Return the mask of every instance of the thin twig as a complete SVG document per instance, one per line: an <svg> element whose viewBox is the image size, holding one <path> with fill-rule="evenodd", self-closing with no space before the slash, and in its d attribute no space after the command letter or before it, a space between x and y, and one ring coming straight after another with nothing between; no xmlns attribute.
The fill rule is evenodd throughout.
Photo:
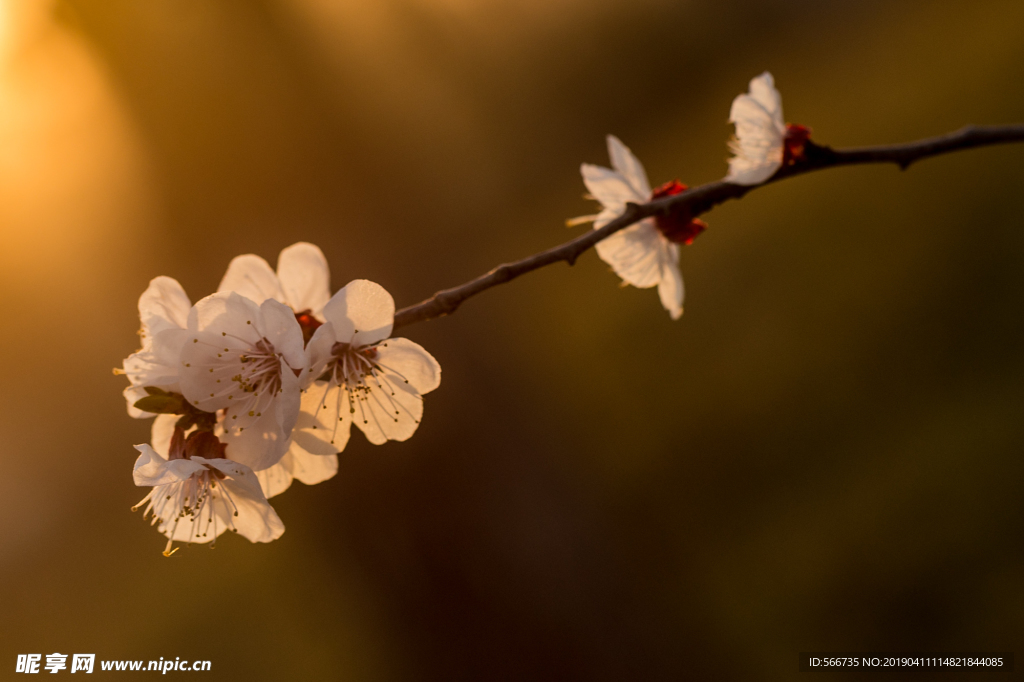
<svg viewBox="0 0 1024 682"><path fill-rule="evenodd" d="M757 187L813 171L839 166L876 163L893 163L904 169L920 159L959 150L998 144L1024 141L1024 124L1000 126L967 126L954 132L909 143L837 150L808 143L806 160L781 169L761 185L742 186L723 181L713 182L693 188L683 193L642 204L628 203L622 215L605 225L560 245L517 261L500 265L487 273L459 286L443 290L422 302L399 310L395 316L394 328L451 314L467 299L492 287L512 280L526 273L560 261L572 265L580 255L608 236L657 213L686 212L695 217L730 199L738 199Z"/></svg>

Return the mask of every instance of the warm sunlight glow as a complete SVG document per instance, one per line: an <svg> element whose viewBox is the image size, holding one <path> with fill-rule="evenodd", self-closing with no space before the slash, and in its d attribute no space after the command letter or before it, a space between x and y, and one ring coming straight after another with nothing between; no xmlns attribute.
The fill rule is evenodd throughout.
<svg viewBox="0 0 1024 682"><path fill-rule="evenodd" d="M0 262L1 278L15 285L27 275L61 271L74 267L97 248L103 248L102 240L139 207L140 155L131 128L99 64L80 39L57 24L51 17L49 3L1 1L0 6Z"/></svg>

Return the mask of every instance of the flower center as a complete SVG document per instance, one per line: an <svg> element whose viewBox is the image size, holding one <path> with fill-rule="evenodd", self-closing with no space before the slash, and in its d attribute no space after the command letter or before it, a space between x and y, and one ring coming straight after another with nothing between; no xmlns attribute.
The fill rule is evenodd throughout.
<svg viewBox="0 0 1024 682"><path fill-rule="evenodd" d="M195 539L207 537L212 529L215 538L219 535L218 516L213 506L216 499L223 498L221 504L227 503L232 514L227 520L227 528L235 530L234 517L238 517L238 507L224 486L218 486L218 481L227 478L224 474L207 465L204 470L195 472L187 479L173 483L153 487L139 503L132 507L133 512L146 505L143 517L155 516L153 523L160 523L162 532L170 530L164 556L170 556L178 549L172 549L179 524L183 523L191 527L186 542L190 543Z"/></svg>
<svg viewBox="0 0 1024 682"><path fill-rule="evenodd" d="M372 375L375 368L374 361L378 354L376 348L371 346L361 347L354 347L347 343L337 342L332 348L332 359L328 369L332 373L337 384L349 389L357 389L369 390L364 379Z"/></svg>
<svg viewBox="0 0 1024 682"><path fill-rule="evenodd" d="M269 392L275 395L281 388L281 363L272 344L265 339L260 339L253 348L239 356L243 367L242 371L231 378L244 393L260 393Z"/></svg>
<svg viewBox="0 0 1024 682"><path fill-rule="evenodd" d="M666 214L659 214L655 216L655 223L658 230L669 240L675 243L691 244L697 236L707 229L707 224L700 220L693 217L688 209L672 210ZM687 190L687 186L676 179L661 185L652 192L652 200L680 194Z"/></svg>
<svg viewBox="0 0 1024 682"><path fill-rule="evenodd" d="M787 166L807 160L806 153L806 146L811 134L811 130L805 126L794 124L787 124L786 129L786 133L783 142L783 165Z"/></svg>
<svg viewBox="0 0 1024 682"><path fill-rule="evenodd" d="M314 333L323 323L316 319L312 314L312 310L306 309L295 313L295 317L302 331L304 345L308 344Z"/></svg>

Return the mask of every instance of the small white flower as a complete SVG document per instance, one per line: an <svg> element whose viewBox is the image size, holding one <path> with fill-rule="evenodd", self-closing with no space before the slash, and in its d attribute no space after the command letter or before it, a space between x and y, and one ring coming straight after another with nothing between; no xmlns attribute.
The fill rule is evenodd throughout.
<svg viewBox="0 0 1024 682"><path fill-rule="evenodd" d="M729 161L729 172L725 179L730 182L741 185L757 185L769 179L780 167L804 160L804 146L809 138L810 130L802 126L785 124L783 115L781 97L769 72L765 72L750 81L748 94L742 94L736 97L732 104L729 121L735 125L736 133L729 146L734 155Z"/></svg>
<svg viewBox="0 0 1024 682"><path fill-rule="evenodd" d="M597 243L596 248L598 254L624 282L639 288L658 287L660 300L673 319L678 319L683 313L684 286L679 266L679 243L688 244L707 227L704 223L686 214L669 214L645 219L620 231ZM594 229L599 229L623 213L627 202L641 204L685 191L686 186L677 181L669 182L652 191L642 164L618 138L609 134L607 141L612 169L584 163L580 167L586 188L602 205L603 210L594 218ZM590 217L569 222L577 222Z"/></svg>
<svg viewBox="0 0 1024 682"><path fill-rule="evenodd" d="M153 279L139 300L138 307L140 316L142 349L131 355L123 361L122 369L114 372L126 375L131 385L124 390L129 415L135 418L153 417L152 413L145 412L134 407L135 402L147 395L145 387L156 387L172 392L179 392L178 381L179 358L185 335L184 329L191 306L191 302L179 283L170 277L161 276Z"/></svg>
<svg viewBox="0 0 1024 682"><path fill-rule="evenodd" d="M324 319L322 313L324 306L330 298L330 276L327 262L321 250L312 243L299 242L280 251L276 274L264 259L252 254L238 256L231 261L218 289L220 293L235 292L259 304L268 299L280 301L291 308L302 330L304 340L307 344ZM289 487L294 478L308 485L316 484L334 476L338 470L337 450L312 434L318 424L321 432L326 425L319 423L313 413L304 406L309 401L303 400L303 409L299 414L288 451L276 465L256 472L268 498L281 493Z"/></svg>
<svg viewBox="0 0 1024 682"><path fill-rule="evenodd" d="M188 450L180 443L169 459L167 453L177 417L161 414L154 423L154 447L147 444L134 446L140 453L134 468L134 480L137 486L153 486L151 490L132 510L147 504L143 517L153 516L153 523L169 539L163 554L170 556L174 542L205 543L213 541L226 530L232 530L253 542L269 542L280 537L284 530L284 525L265 497L254 472L247 467L222 457L224 448L212 433L194 431L190 436ZM210 455L204 457L192 452Z"/></svg>
<svg viewBox="0 0 1024 682"><path fill-rule="evenodd" d="M316 414L320 421L296 431L295 439L312 437L341 451L347 443L353 422L372 444L381 444L389 440L403 441L412 436L419 424L423 412L422 397L440 384L440 366L430 354L416 343L403 338L389 338L393 325L395 308L393 299L383 287L367 280L354 280L335 294L323 308L325 322L315 333L307 348L309 364L304 411Z"/></svg>
<svg viewBox="0 0 1024 682"><path fill-rule="evenodd" d="M180 358L180 383L182 395L197 409L211 413L224 410L220 418L225 432L223 438L232 459L256 470L265 469L277 463L288 449L290 435L300 408L300 388L298 376L307 368L301 330L291 309L273 299L268 299L258 306L250 300L235 293L217 293L200 300L190 311L187 334Z"/></svg>

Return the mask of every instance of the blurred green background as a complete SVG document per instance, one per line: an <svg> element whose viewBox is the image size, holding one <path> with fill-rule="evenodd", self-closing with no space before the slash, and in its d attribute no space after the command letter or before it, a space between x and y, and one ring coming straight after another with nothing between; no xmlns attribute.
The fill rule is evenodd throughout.
<svg viewBox="0 0 1024 682"><path fill-rule="evenodd" d="M298 483L273 502L289 530L270 546L232 537L164 559L162 537L128 509L146 493L132 484L133 444L148 440L149 422L128 419L113 368L138 345L136 299L156 274L175 276L195 300L214 290L230 258L250 251L275 262L279 249L301 239L320 245L331 263L334 289L357 277L381 282L402 306L575 235L563 219L592 211L577 171L580 161L607 164L603 135L615 132L644 160L652 181L708 182L724 175L730 100L764 69L774 72L789 120L810 126L820 143L842 146L907 141L975 123L1024 122L1024 4L1017 0L825 1L755 0L1 0L0 5L0 465L0 677L12 676L17 653L96 653L99 659L209 658L209 680L797 679L797 652L812 650L1011 650L1024 639L1024 145L969 151L924 162L903 173L891 167L840 168L768 187L705 216L711 228L682 254L688 312L672 324L653 291L626 289L591 252L573 268L553 266L472 299L456 315L402 330L439 358L444 377L413 440L376 447L354 434L335 478L312 488Z"/></svg>

